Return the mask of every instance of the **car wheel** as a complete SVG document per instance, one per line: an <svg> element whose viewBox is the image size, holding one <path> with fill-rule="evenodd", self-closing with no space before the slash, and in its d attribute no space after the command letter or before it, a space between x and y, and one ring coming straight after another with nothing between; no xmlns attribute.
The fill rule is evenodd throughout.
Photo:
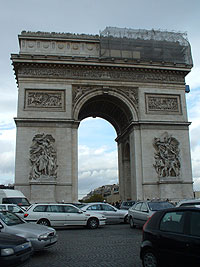
<svg viewBox="0 0 200 267"><path fill-rule="evenodd" d="M145 251L142 254L142 259L143 267L159 267L158 261L156 255L153 250L149 249Z"/></svg>
<svg viewBox="0 0 200 267"><path fill-rule="evenodd" d="M131 228L136 228L136 226L134 222L132 217L130 217L129 222Z"/></svg>
<svg viewBox="0 0 200 267"><path fill-rule="evenodd" d="M45 219L41 219L36 223L38 224L48 226L50 226L50 224L49 220Z"/></svg>
<svg viewBox="0 0 200 267"><path fill-rule="evenodd" d="M99 222L97 218L91 218L89 219L87 224L88 228L93 229L94 229L98 228L99 224Z"/></svg>
<svg viewBox="0 0 200 267"><path fill-rule="evenodd" d="M126 223L127 225L128 221L128 215L126 215L124 219L124 223Z"/></svg>

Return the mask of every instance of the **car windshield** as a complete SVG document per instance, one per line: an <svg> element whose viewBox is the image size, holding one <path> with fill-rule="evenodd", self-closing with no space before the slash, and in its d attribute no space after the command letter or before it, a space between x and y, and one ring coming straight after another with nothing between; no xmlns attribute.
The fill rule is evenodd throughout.
<svg viewBox="0 0 200 267"><path fill-rule="evenodd" d="M12 213L5 211L1 211L0 214L0 219L8 226L16 225L20 224L25 223L24 221L19 218L19 217Z"/></svg>
<svg viewBox="0 0 200 267"><path fill-rule="evenodd" d="M151 211L156 211L169 208L173 208L174 207L173 204L172 204L168 202L149 202L148 204Z"/></svg>
<svg viewBox="0 0 200 267"><path fill-rule="evenodd" d="M3 198L2 201L3 204L15 204L21 206L28 206L30 205L29 201L25 198Z"/></svg>

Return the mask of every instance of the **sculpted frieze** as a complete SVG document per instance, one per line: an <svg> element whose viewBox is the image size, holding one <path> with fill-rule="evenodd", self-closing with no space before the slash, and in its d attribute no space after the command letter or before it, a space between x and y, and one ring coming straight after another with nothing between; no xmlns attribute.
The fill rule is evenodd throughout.
<svg viewBox="0 0 200 267"><path fill-rule="evenodd" d="M178 75L175 73L154 72L154 71L143 72L142 70L130 69L113 69L109 68L105 69L101 68L88 68L86 67L82 68L76 67L78 68L72 68L68 67L64 68L62 67L58 68L58 67L54 68L46 67L47 68L41 67L31 67L25 66L27 67L20 67L18 70L18 77L48 77L52 78L81 79L93 79L102 80L127 81L150 82L180 83L184 83L184 75Z"/></svg>
<svg viewBox="0 0 200 267"><path fill-rule="evenodd" d="M30 147L30 159L31 168L29 178L31 180L52 179L56 179L57 177L57 155L55 147L55 139L50 134L46 134L42 133L44 134L37 134L33 137L32 144Z"/></svg>
<svg viewBox="0 0 200 267"><path fill-rule="evenodd" d="M168 114L173 113L178 114L182 113L181 112L180 95L176 95L158 94L146 94L146 109L147 113L158 113L160 112Z"/></svg>
<svg viewBox="0 0 200 267"><path fill-rule="evenodd" d="M74 86L73 89L73 105L83 96L94 91L101 90L102 92L106 91L111 92L116 92L123 95L129 99L134 105L136 108L137 110L138 108L138 88L134 87L123 87L115 86L117 87L111 86L105 88L102 86L93 86L87 85L89 86Z"/></svg>
<svg viewBox="0 0 200 267"><path fill-rule="evenodd" d="M64 90L50 90L26 89L25 92L25 109L48 109L52 110L52 111L56 109L58 111L63 111L65 107L65 102L64 104L65 98L64 96L65 94Z"/></svg>
<svg viewBox="0 0 200 267"><path fill-rule="evenodd" d="M153 165L157 173L159 178L166 177L178 177L180 174L180 166L181 168L180 158L179 141L175 138L170 135L166 132L164 134L159 137L159 138L155 137L153 141L153 145L156 151L154 155L155 163Z"/></svg>

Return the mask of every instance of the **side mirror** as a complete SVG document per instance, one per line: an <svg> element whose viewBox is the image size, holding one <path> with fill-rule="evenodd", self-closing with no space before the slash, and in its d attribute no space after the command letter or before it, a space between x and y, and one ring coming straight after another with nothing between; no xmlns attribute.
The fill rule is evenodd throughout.
<svg viewBox="0 0 200 267"><path fill-rule="evenodd" d="M84 212L80 210L79 211L78 209L78 213L81 214Z"/></svg>
<svg viewBox="0 0 200 267"><path fill-rule="evenodd" d="M4 228L4 227L0 222L0 230Z"/></svg>

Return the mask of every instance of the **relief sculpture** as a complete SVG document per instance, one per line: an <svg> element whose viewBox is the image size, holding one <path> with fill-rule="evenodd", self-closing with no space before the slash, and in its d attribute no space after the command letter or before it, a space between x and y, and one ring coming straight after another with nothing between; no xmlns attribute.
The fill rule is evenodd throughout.
<svg viewBox="0 0 200 267"><path fill-rule="evenodd" d="M57 156L56 151L54 146L55 140L51 135L46 134L42 133L44 134L38 134L34 136L31 147L30 148L30 158L31 168L30 175L29 179L34 180L42 178L51 178L55 179L57 176Z"/></svg>
<svg viewBox="0 0 200 267"><path fill-rule="evenodd" d="M156 151L154 158L155 158L155 164L153 165L158 175L158 177L176 177L180 175L180 171L181 163L180 165L179 146L179 142L173 137L166 132L159 138L154 138L153 145Z"/></svg>
<svg viewBox="0 0 200 267"><path fill-rule="evenodd" d="M64 92L60 90L60 91L55 92L51 91L39 90L26 90L26 108L30 109L31 108L52 108L63 109L63 106Z"/></svg>

